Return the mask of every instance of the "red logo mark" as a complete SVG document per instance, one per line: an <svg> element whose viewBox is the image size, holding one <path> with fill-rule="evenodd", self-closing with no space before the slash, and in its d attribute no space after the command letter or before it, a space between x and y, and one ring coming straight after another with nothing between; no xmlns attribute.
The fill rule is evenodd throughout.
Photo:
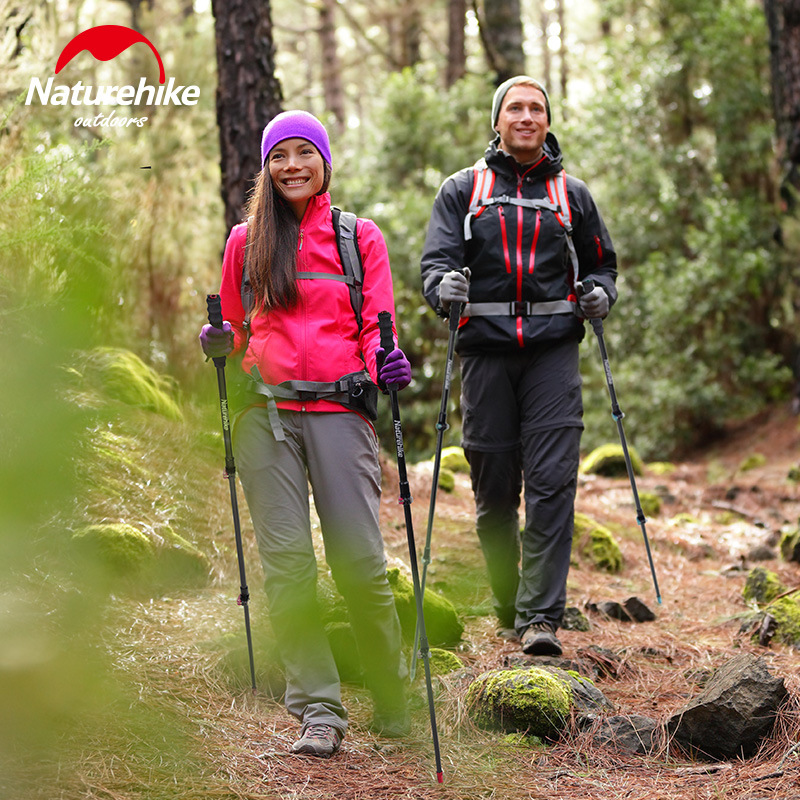
<svg viewBox="0 0 800 800"><path fill-rule="evenodd" d="M87 49L97 60L108 61L116 57L135 43L145 43L152 51L158 61L160 72L159 83L164 84L166 79L164 67L160 56L157 50L147 38L138 32L128 27L116 25L104 25L91 28L79 34L70 41L62 51L58 59L55 70L56 76L76 55Z"/></svg>

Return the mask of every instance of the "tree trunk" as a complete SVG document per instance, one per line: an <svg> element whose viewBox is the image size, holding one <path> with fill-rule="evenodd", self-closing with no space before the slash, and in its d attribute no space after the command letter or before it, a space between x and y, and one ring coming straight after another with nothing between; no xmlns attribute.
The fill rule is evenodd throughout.
<svg viewBox="0 0 800 800"><path fill-rule="evenodd" d="M227 230L242 220L243 208L255 177L261 168L260 142L263 129L269 120L281 111L282 91L274 72L274 52L270 2L266 0L213 0L212 5L215 22L218 80L216 102L219 133L222 183L221 191L225 207L225 220Z"/></svg>
<svg viewBox="0 0 800 800"><path fill-rule="evenodd" d="M558 0L557 10L559 29L560 84L561 94L560 98L561 116L564 121L567 116L566 110L568 73L568 50L566 40L565 15L564 0Z"/></svg>
<svg viewBox="0 0 800 800"><path fill-rule="evenodd" d="M782 195L790 211L796 211L797 193L800 188L800 0L763 0L769 28L773 101L777 132L778 155L783 163L784 179Z"/></svg>
<svg viewBox="0 0 800 800"><path fill-rule="evenodd" d="M520 5L520 0L484 0L483 18L479 18L484 46L489 66L496 74L496 81L498 85L509 78L525 72L525 57L523 47L523 35Z"/></svg>
<svg viewBox="0 0 800 800"><path fill-rule="evenodd" d="M319 7L320 21L319 32L322 54L322 78L324 90L325 104L328 111L334 116L339 132L343 129L345 121L344 95L341 78L341 68L338 56L336 42L335 15L336 0L323 0Z"/></svg>
<svg viewBox="0 0 800 800"><path fill-rule="evenodd" d="M448 0L448 55L446 79L446 85L448 89L466 74L465 37L465 31L466 0Z"/></svg>

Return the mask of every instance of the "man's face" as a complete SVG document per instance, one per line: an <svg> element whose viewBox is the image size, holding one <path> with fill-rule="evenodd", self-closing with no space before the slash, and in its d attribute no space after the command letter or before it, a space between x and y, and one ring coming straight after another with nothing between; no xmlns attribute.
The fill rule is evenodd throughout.
<svg viewBox="0 0 800 800"><path fill-rule="evenodd" d="M516 85L509 89L503 100L495 128L500 136L500 149L512 156L521 164L527 164L536 161L541 157L543 145L549 129L545 97L539 89L526 85Z"/></svg>

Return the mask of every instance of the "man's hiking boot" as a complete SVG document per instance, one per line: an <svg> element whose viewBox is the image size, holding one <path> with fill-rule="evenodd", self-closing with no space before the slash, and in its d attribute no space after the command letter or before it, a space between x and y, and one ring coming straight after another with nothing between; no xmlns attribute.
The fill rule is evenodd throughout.
<svg viewBox="0 0 800 800"><path fill-rule="evenodd" d="M326 758L331 757L339 750L342 739L341 734L332 726L324 724L311 724L304 731L301 737L292 746L291 751L296 754L306 754Z"/></svg>
<svg viewBox="0 0 800 800"><path fill-rule="evenodd" d="M527 628L522 637L522 649L524 653L531 655L547 655L558 656L562 654L562 646L555 634L555 629L548 622L539 622L532 624Z"/></svg>

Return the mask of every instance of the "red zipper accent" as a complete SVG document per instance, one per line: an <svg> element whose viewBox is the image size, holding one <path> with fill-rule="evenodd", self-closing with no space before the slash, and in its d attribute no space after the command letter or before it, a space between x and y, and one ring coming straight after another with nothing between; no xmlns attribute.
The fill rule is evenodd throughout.
<svg viewBox="0 0 800 800"><path fill-rule="evenodd" d="M524 348L524 341L522 329L522 317L517 316L516 321L516 328L518 343L520 348Z"/></svg>
<svg viewBox="0 0 800 800"><path fill-rule="evenodd" d="M595 235L595 242L597 253L597 265L598 267L602 264L603 251L601 242L599 236Z"/></svg>
<svg viewBox="0 0 800 800"><path fill-rule="evenodd" d="M535 263L535 253L541 226L541 218L542 216L540 208L537 212L534 235L531 247L529 263L529 274L533 274Z"/></svg>
<svg viewBox="0 0 800 800"><path fill-rule="evenodd" d="M499 210L499 215L501 226L505 265L508 273L511 273L511 269L510 254L508 244L507 229L505 219L505 214L502 206L498 206Z"/></svg>
<svg viewBox="0 0 800 800"><path fill-rule="evenodd" d="M522 301L522 280L523 276L522 255L522 234L523 210L521 206L517 206L517 229L516 252L517 276L517 292L516 296L518 301ZM521 197L520 185L519 183L517 196Z"/></svg>

